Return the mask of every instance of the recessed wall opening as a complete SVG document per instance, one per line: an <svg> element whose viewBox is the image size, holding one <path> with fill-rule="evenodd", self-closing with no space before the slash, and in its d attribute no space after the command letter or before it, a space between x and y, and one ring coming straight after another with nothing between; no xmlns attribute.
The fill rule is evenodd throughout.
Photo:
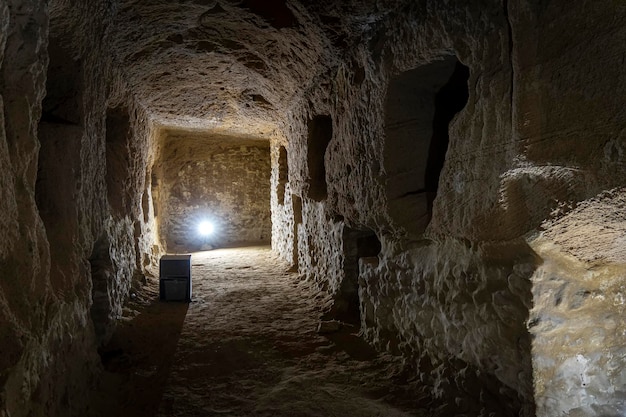
<svg viewBox="0 0 626 417"><path fill-rule="evenodd" d="M285 195L285 187L289 180L288 173L288 165L287 152L285 146L280 146L279 150L278 171L278 184L277 193L278 201L280 205L284 205Z"/></svg>
<svg viewBox="0 0 626 417"><path fill-rule="evenodd" d="M143 216L144 223L148 223L150 219L150 180L150 176L146 173L143 193L142 194L141 204Z"/></svg>
<svg viewBox="0 0 626 417"><path fill-rule="evenodd" d="M154 169L153 170L150 175L150 189L152 198L152 202L154 218L157 219L159 214L158 210L160 206L159 193L159 177L156 172L156 167L150 169Z"/></svg>
<svg viewBox="0 0 626 417"><path fill-rule="evenodd" d="M435 97L435 108L432 127L432 135L429 147L428 157L424 179L425 187L427 195L428 211L428 216L429 222L432 215L432 205L437 193L439 182L441 172L444 164L449 142L449 125L455 115L464 108L467 102L469 95L468 87L467 83L469 78L469 68L461 63L457 61L453 72L448 81L437 93Z"/></svg>
<svg viewBox="0 0 626 417"><path fill-rule="evenodd" d="M76 252L74 246L79 232L77 218L76 195L80 173L81 143L84 132L82 98L83 91L82 68L79 61L73 57L71 47L57 36L58 31L55 24L51 21L50 36L48 50L50 58L46 82L46 96L42 103L42 115L38 127L39 150L35 197L38 210L45 227L50 249L51 268L50 279L52 287L60 298L66 296L73 285L73 277L78 276L78 260L67 256Z"/></svg>
<svg viewBox="0 0 626 417"><path fill-rule="evenodd" d="M297 270L299 263L298 232L300 226L302 222L302 199L296 195L292 195L293 224L293 251L292 260L293 268Z"/></svg>
<svg viewBox="0 0 626 417"><path fill-rule="evenodd" d="M333 134L332 125L332 118L327 115L319 115L308 121L308 128L307 151L308 173L308 197L316 201L322 201L326 199L327 195L326 170L325 167L325 153Z"/></svg>
<svg viewBox="0 0 626 417"><path fill-rule="evenodd" d="M431 219L433 202L436 196L441 172L444 165L449 139L448 129L453 117L467 104L469 69L454 56L450 55L428 64L400 74L392 79L388 87L385 108L385 140L384 161L387 174L386 189L390 215L396 225L410 235L419 235L423 233Z"/></svg>
<svg viewBox="0 0 626 417"><path fill-rule="evenodd" d="M337 293L334 297L334 303L332 308L327 317L354 324L359 325L361 321L360 309L359 286L360 260L377 263L379 254L381 250L381 243L374 231L370 230L361 230L355 229L345 226L343 232L343 270L344 276Z"/></svg>
<svg viewBox="0 0 626 417"><path fill-rule="evenodd" d="M159 214L158 225L161 242L168 252L187 252L252 244L268 244L271 236L270 199L270 181L271 169L269 141L180 131L164 131L162 139L162 151L153 169L152 183L155 212Z"/></svg>
<svg viewBox="0 0 626 417"><path fill-rule="evenodd" d="M95 334L99 344L107 340L111 329L110 323L117 318L113 314L113 308L109 294L109 285L115 278L115 274L113 262L110 253L110 242L105 233L96 240L89 259L92 282L92 305L90 311L91 318L94 325Z"/></svg>
<svg viewBox="0 0 626 417"><path fill-rule="evenodd" d="M130 214L131 208L131 199L128 179L130 178L130 143L132 134L129 114L127 109L122 107L108 109L106 120L106 163L107 167L106 180L108 201L113 214L118 217L123 217Z"/></svg>

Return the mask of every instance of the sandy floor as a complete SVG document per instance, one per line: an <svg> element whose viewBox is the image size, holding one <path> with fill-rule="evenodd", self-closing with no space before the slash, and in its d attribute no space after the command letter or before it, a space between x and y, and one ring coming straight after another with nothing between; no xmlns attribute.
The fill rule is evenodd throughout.
<svg viewBox="0 0 626 417"><path fill-rule="evenodd" d="M335 416L345 417L433 415L418 408L426 399L416 395L396 358L378 355L357 336L358 329L346 327L337 333L321 335L317 332L323 299L294 273L287 272L288 266L276 259L267 247L224 249L193 254L193 303L166 303L157 301L158 282L152 280L126 311L126 317L109 344L101 353L106 371L102 388L93 402L95 410L104 410L104 414L129 417L142 416L288 416L292 417Z"/></svg>

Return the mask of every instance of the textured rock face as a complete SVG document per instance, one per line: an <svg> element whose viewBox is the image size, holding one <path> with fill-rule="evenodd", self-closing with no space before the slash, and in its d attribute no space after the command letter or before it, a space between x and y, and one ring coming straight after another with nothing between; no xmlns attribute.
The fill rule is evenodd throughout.
<svg viewBox="0 0 626 417"><path fill-rule="evenodd" d="M478 19L479 10L412 6L387 15L334 74L330 98L317 90L313 108L294 120L288 148L289 182L285 189L302 199L302 222L296 227L283 227L298 238L298 260L300 271L320 280L320 286L337 295L337 303L347 302L341 292L350 262L342 249L348 242L346 228L377 235L383 246L377 260L365 255L360 262L359 287L362 330L375 345L397 351L416 361L419 377L432 386L432 395L444 397L449 411L469 414L530 415L534 413L530 339L525 325L531 303L530 277L538 261L524 241L510 242L495 225L479 219L498 199L488 191L498 192L501 171L514 161L491 156L486 149L500 149L506 155L502 137L511 137L511 77L507 20L501 5L492 4L490 21ZM456 108L445 125L449 146L442 161L435 158L440 128L435 119L439 111L436 99L452 77L457 60L469 68L467 102ZM333 134L324 157L327 198L321 201L313 195L307 178L312 177L310 126L317 119L308 114L331 115ZM282 206L274 217L289 216L294 208ZM504 401L499 405L487 399L494 390ZM431 185L432 178L440 178L438 188ZM288 247L284 251L285 257L294 258Z"/></svg>
<svg viewBox="0 0 626 417"><path fill-rule="evenodd" d="M329 42L305 8L297 2L287 3L281 0L268 2L252 1L201 1L149 2L129 0L120 2L117 29L121 34L114 40L118 57L124 65L129 87L153 113L158 122L168 126L191 127L200 128L216 132L269 138L275 136L276 125L282 121L282 111L292 107L330 60L337 60L327 49Z"/></svg>
<svg viewBox="0 0 626 417"><path fill-rule="evenodd" d="M57 414L63 398L79 408L85 405L79 394L88 385L95 370L94 339L88 312L91 298L88 265L79 253L89 250L88 233L95 219L84 217L78 220L74 214L85 209L97 191L97 184L76 191L76 179L81 177L81 158L66 161L66 166L59 166L63 158L74 156L86 148L90 136L85 132L94 127L86 118L98 104L96 98L75 114L82 129L65 126L55 127L42 116L42 105L46 92L48 60L48 44L54 35L62 36L63 31L48 11L45 2L11 1L0 5L2 12L2 67L1 76L2 114L2 197L3 205L1 238L3 242L0 257L0 320L3 361L0 367L1 413L13 416ZM64 203L50 194L52 177L60 175L59 189L68 193ZM91 84L96 91L102 88L102 73L95 73ZM57 133L75 146L62 150L58 147ZM76 39L74 49L90 42L90 33ZM49 88L53 96L63 87L51 84ZM61 227L67 227L67 235L60 237L58 232ZM67 251L62 258L51 258L62 250ZM58 228L50 223L51 218L57 218ZM68 382L58 385L58 380L66 377ZM86 198L79 201L74 191ZM62 71L74 69L71 64ZM85 152L84 163L90 162Z"/></svg>
<svg viewBox="0 0 626 417"><path fill-rule="evenodd" d="M168 251L193 251L208 246L214 247L255 242L269 242L271 230L270 211L270 163L269 142L261 140L253 141L227 137L204 137L181 133L165 133L159 158L153 169L153 177L158 182L151 185L158 189L157 217L160 225L160 235ZM215 230L207 236L198 235L198 224L209 221Z"/></svg>
<svg viewBox="0 0 626 417"><path fill-rule="evenodd" d="M81 414L88 406L85 393L95 385L99 364L96 348L110 333L127 295L134 274L145 266L137 263L137 251L146 235L136 221L141 211L140 198L148 152L142 111L127 112L125 126L117 130L107 124L107 91L114 77L109 68L110 49L108 39L112 10L96 2L73 4L69 2L33 2L12 1L0 3L1 24L0 45L2 112L0 158L2 162L0 240L0 339L2 362L0 366L0 415L35 416ZM122 158L112 157L106 145L117 134L134 137L116 149ZM124 161L119 172L107 171L107 159ZM124 184L107 194L107 180L115 176ZM122 206L112 197L116 195L124 195ZM130 100L125 108L133 108Z"/></svg>
<svg viewBox="0 0 626 417"><path fill-rule="evenodd" d="M272 249L334 297L326 318L360 322L362 333L376 346L404 355L432 396L441 399L440 415L536 415L609 416L625 414L624 225L624 100L621 63L624 47L626 8L618 2L551 2L325 1L316 2L282 1L34 1L2 0L0 10L0 415L79 415L86 407L81 398L98 371L96 347L108 338L135 277L155 271L157 257L189 233L180 221L204 207L222 209L235 229L223 232L229 241L267 239L271 222ZM220 195L208 199L208 180L219 185ZM230 188L235 174L248 185L243 190Z"/></svg>
<svg viewBox="0 0 626 417"><path fill-rule="evenodd" d="M624 413L626 400L626 376L623 362L626 352L624 342L626 301L624 294L626 283L624 265L626 250L623 243L625 236L624 207L626 202L624 189L615 189L583 202L566 214L562 213L544 224L545 232L533 240L532 245L543 261L533 276L533 306L529 327L534 337L533 346L535 385L538 413L544 415L567 412L573 415L619 415Z"/></svg>
<svg viewBox="0 0 626 417"><path fill-rule="evenodd" d="M362 330L376 344L419 359L421 378L433 385L433 394L457 398L459 408L471 414L534 414L536 401L538 415L618 415L623 412L622 369L624 320L621 314L620 266L606 265L594 285L603 285L596 298L584 296L589 289L577 282L582 274L592 274L593 266L575 257L562 266L579 272L552 271L549 266L564 248L548 251L543 242L555 239L547 231L540 235L542 222L596 195L601 190L622 185L622 108L607 90L619 77L597 76L598 82L586 79L584 74L599 70L593 62L612 62L612 53L604 54L582 8L559 14L566 6L552 2L549 8L532 3L503 4L482 5L488 20L478 18L478 10L457 6L408 7L379 21L378 30L369 33L331 76L333 83L330 98L318 90L310 110L295 118L289 134L287 199L295 194L294 205L276 207L274 221L285 240L274 237L276 248L329 291L338 293L345 279L347 258L338 249L346 244L342 228L375 231L383 245L377 261L365 256L360 262L359 286ZM424 168L429 164L434 115L431 98L443 82L424 73L455 55L469 70L467 105L449 122L449 143L430 214ZM334 134L324 155L328 195L322 205L310 193L305 179L312 174L306 157L311 150L305 138L311 114L331 114ZM592 341L581 336L570 352L557 348L585 333L575 314L554 306L553 276L558 276L569 297L589 299L588 322L592 328L595 314L612 318ZM588 242L588 251L614 260L619 232L602 244ZM611 27L620 34L625 10L610 6L604 11L594 10L594 16L610 15ZM510 407L495 411L485 399L495 386ZM597 58L581 64L579 53L564 46L571 41ZM559 311L559 331L536 325L535 315L554 325L555 310ZM409 101L416 110L415 116L402 116L395 106ZM565 27L586 28L571 38L555 34ZM612 229L606 217L587 233ZM289 240L297 239L298 253L292 253ZM526 326L532 308L531 325L532 345ZM581 118L576 117L587 103L590 107ZM618 213L613 221L622 224L625 217ZM302 221L290 220L301 209ZM411 73L422 73L419 79L411 82ZM561 39L546 48L546 39ZM596 130L600 119L605 127Z"/></svg>
<svg viewBox="0 0 626 417"><path fill-rule="evenodd" d="M623 156L624 139L622 132L626 116L622 102L614 95L624 87L615 57L624 53L619 40L626 35L623 24L626 8L616 4L598 10L585 2L573 11L560 2L547 5L528 5L513 9L516 21L513 26L514 43L527 45L517 51L515 131L521 145L520 168L506 182L506 195L525 204L515 204L518 218L533 226L545 218L551 219L540 226L542 233L527 240L543 261L533 275L533 308L529 324L533 339L533 362L538 415L620 415L626 412L624 388L624 353L626 321L624 317L624 249L621 243L624 237L623 184L624 173ZM564 28L578 28L565 39L555 34ZM594 22L607 21L599 32ZM538 28L530 37L529 28Z"/></svg>

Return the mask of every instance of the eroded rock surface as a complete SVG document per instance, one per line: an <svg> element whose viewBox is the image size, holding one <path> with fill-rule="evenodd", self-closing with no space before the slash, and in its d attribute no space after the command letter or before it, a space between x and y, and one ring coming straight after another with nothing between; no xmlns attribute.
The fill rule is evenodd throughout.
<svg viewBox="0 0 626 417"><path fill-rule="evenodd" d="M157 208L161 237L168 251L195 251L208 247L232 246L238 244L269 242L271 230L270 211L270 156L268 140L249 140L224 136L210 137L171 132L165 133L159 158L153 169L153 178L158 183L151 186L159 191ZM213 230L205 236L199 234L198 227L203 221L211 223Z"/></svg>
<svg viewBox="0 0 626 417"><path fill-rule="evenodd" d="M624 290L626 286L625 272L626 251L623 243L626 225L624 210L626 201L624 189L612 189L580 204L572 210L556 214L554 219L543 224L545 231L533 240L531 245L544 261L533 275L533 307L529 326L534 337L533 346L535 385L538 413L548 415L563 412L586 415L621 415L626 401L626 375L621 360L626 354L623 338L626 330Z"/></svg>
<svg viewBox="0 0 626 417"><path fill-rule="evenodd" d="M500 2L379 1L215 0L140 1L2 0L0 10L0 415L80 415L85 408L85 393L99 376L96 348L110 337L131 289L153 273L164 247L159 209L174 201L159 173L172 156L163 159L163 131L177 131L194 136L203 152L188 148L191 169L177 206L196 204L184 195L193 191L192 175L209 178L208 165L202 153L226 144L226 137L265 143L237 150L237 168L250 174L263 198L228 192L219 200L250 208L270 205L272 250L328 298L323 319L360 323L362 335L377 348L397 353L413 364L425 394L463 405L463 397L489 398L482 411L467 405L473 414L487 414L492 404L505 404L504 412L513 415L611 416L626 413L624 394L623 236L624 128L626 124L621 63L626 38L626 7L618 2ZM267 212L249 211L240 227L265 240L269 231ZM266 170L271 160L270 180L261 187L260 169Z"/></svg>

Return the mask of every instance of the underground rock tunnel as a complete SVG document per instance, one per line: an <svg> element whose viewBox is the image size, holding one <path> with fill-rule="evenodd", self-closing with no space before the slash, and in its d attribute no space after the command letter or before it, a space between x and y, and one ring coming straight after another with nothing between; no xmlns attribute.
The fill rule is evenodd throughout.
<svg viewBox="0 0 626 417"><path fill-rule="evenodd" d="M626 6L620 2L513 1L445 2L430 0L264 0L0 0L0 417L126 415L193 416L626 416L626 115L622 58L626 53ZM191 253L194 295L189 303L159 301L159 259L174 253ZM197 227L210 221L214 233L199 235Z"/></svg>

